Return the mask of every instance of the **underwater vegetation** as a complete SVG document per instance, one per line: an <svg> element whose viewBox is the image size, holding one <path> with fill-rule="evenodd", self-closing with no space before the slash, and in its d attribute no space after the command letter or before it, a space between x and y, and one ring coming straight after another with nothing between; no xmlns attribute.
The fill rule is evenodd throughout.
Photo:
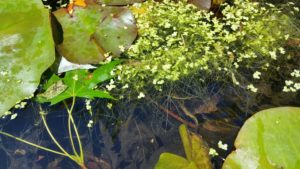
<svg viewBox="0 0 300 169"><path fill-rule="evenodd" d="M77 122L78 106L90 120L83 125L91 131L97 122L102 123L101 116L112 117L108 123L117 124L111 133L112 137L128 124L124 122L143 111L149 116L157 116L157 123L164 121L163 126L168 127L169 123L178 128L185 155L162 151L155 156L150 168L161 169L187 169L218 168L231 169L274 168L295 169L300 167L299 156L300 148L297 144L300 138L298 133L300 116L299 112L300 68L299 51L300 45L299 8L295 2L274 2L242 0L160 0L80 0L60 1L21 0L17 1L0 1L0 21L0 118L14 120L30 102L39 106L32 112L37 111L45 130L55 147L48 147L7 132L0 127L0 134L48 152L67 157L82 169L113 168L117 165L95 157L92 165L88 162L91 156L85 151L79 123ZM51 129L46 118L55 106L62 114L66 113L67 122L63 128L68 135L68 145L62 144L55 134L57 128ZM234 146L225 144L221 141L206 137L205 131L230 133L235 141ZM220 156L213 145L218 142L219 149L226 151L225 155ZM138 131L136 135L142 136L136 118L134 122Z"/></svg>

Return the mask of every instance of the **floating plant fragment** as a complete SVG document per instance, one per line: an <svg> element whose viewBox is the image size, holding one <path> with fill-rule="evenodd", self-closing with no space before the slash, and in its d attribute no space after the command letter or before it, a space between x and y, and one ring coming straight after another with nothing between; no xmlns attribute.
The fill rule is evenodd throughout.
<svg viewBox="0 0 300 169"><path fill-rule="evenodd" d="M281 107L277 108L274 108L261 111L257 113L245 122L239 133L235 142L236 151L232 152L226 159L222 169L250 169L254 168L261 169L296 169L300 168L300 143L299 145L300 135L299 131L300 129L300 108L292 107Z"/></svg>
<svg viewBox="0 0 300 169"><path fill-rule="evenodd" d="M54 12L54 15L62 26L63 32L63 42L57 46L58 52L68 60L74 63L83 64L96 64L106 59L106 53L110 53L115 56L117 56L130 46L137 36L137 28L135 22L134 17L128 8L124 7L103 7L97 4L91 2L87 2L87 6L84 8L76 6L72 15L69 15L65 9L60 9Z"/></svg>
<svg viewBox="0 0 300 169"><path fill-rule="evenodd" d="M95 69L96 67L92 65L88 64L75 64L68 61L63 57L62 57L59 63L58 69L57 72L58 74L73 70L80 69Z"/></svg>
<svg viewBox="0 0 300 169"><path fill-rule="evenodd" d="M0 1L0 16L1 20L0 29L0 95L0 116L1 116L18 102L33 94L39 83L41 75L54 61L55 57L54 42L53 42L49 17L49 11L45 8L40 0L20 0L16 1Z"/></svg>

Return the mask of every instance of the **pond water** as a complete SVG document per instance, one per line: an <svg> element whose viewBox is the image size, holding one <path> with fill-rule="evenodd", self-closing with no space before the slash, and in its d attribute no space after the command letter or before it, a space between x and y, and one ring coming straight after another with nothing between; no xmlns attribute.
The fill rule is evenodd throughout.
<svg viewBox="0 0 300 169"><path fill-rule="evenodd" d="M85 156L88 168L93 169L153 169L159 157L162 152L169 152L184 156L184 152L178 131L178 127L180 123L160 110L155 105L145 101L136 106L127 103L116 105L113 110L107 110L105 101L101 100L93 101L94 123L93 128L88 128L87 124L91 117L86 111L83 99L79 100L75 108L74 115L84 147ZM220 155L212 158L215 169L221 168L223 160L234 149L233 142L240 128L246 119L256 111L267 108L286 105L293 106L300 106L299 99L299 95L279 95L273 91L271 95L250 95L243 91L237 91L236 89L228 88L210 89L211 97L207 102L203 102L203 98L190 100L184 104L189 108L197 107L203 112L196 115L200 123L199 128L191 130L198 132L208 144L211 147L216 149ZM4 136L0 136L0 169L42 169L46 168L51 169L75 169L79 168L76 164L66 158L43 151L32 147ZM46 147L56 149L46 131L38 114L40 106L33 102L29 102L27 108L13 111L18 114L17 118L13 120L7 117L0 120L0 129L14 135ZM71 149L68 138L67 125L67 113L63 105L49 106L43 104L43 109L48 113L47 120L50 128L59 142L71 153ZM176 111L176 107L166 100L160 104L167 107L170 110ZM219 149L217 145L219 140L229 145L227 151Z"/></svg>

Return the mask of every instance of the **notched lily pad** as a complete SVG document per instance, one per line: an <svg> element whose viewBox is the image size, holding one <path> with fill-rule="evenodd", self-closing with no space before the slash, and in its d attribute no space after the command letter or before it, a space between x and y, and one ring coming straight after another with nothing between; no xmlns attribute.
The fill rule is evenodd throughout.
<svg viewBox="0 0 300 169"><path fill-rule="evenodd" d="M0 15L1 19L0 30L0 96L0 116L12 107L19 101L33 94L39 83L41 75L54 61L55 57L54 43L52 37L49 16L49 11L45 8L40 0L20 0L16 1L0 1Z"/></svg>
<svg viewBox="0 0 300 169"><path fill-rule="evenodd" d="M63 30L63 42L57 46L59 53L71 62L81 64L96 64L105 59L105 53L110 53L117 56L124 50L130 46L137 36L137 29L133 14L125 7L103 7L95 3L89 2L86 8L79 7L75 7L72 16L68 14L66 10L61 9L53 13L61 25Z"/></svg>

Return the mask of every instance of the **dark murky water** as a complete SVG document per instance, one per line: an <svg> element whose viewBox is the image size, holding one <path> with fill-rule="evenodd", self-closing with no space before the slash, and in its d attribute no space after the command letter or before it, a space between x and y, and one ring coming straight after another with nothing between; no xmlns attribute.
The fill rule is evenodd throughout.
<svg viewBox="0 0 300 169"><path fill-rule="evenodd" d="M91 118L89 114L84 110L85 106L81 99L76 106L75 112L74 116L83 142L86 160L89 168L94 169L153 169L156 162L162 152L169 152L184 156L183 148L179 136L177 129L180 123L169 117L152 104L142 105L136 107L122 106L116 106L114 111L108 111L104 107L105 103L101 100L93 102L95 118L101 119L91 128L86 127L87 123ZM211 98L201 99L194 99L184 103L191 110L197 107L200 112L197 116L201 126L196 130L207 142L209 146L214 148L218 151L219 156L212 158L215 168L221 168L223 160L234 148L233 143L239 129L243 125L244 121L256 111L267 108L286 105L293 106L300 106L299 95L290 95L280 94L273 92L269 95L264 94L250 95L243 91L238 91L232 88L222 88L222 90L211 90ZM51 169L75 169L79 168L76 164L66 158L61 157L32 147L1 135L0 140L0 169L42 169L46 168ZM16 111L19 116L15 119L10 121L9 117L0 120L0 129L14 135L50 148L56 148L47 134L38 115L38 106L30 102L26 109ZM67 115L62 105L57 105L53 107L43 106L48 113L47 118L49 126L62 145L70 151L67 130ZM229 145L228 152L217 148L217 144L219 140ZM164 102L163 106L167 105L170 110L176 111L176 108L169 103ZM124 120L117 119L117 114Z"/></svg>

